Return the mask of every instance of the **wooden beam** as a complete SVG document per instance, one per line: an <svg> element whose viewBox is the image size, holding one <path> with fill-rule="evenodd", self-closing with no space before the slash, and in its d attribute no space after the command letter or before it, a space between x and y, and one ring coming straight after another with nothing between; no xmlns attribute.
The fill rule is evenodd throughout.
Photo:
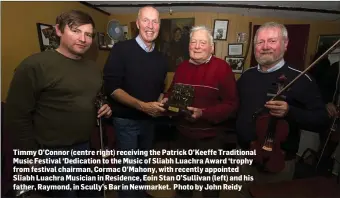
<svg viewBox="0 0 340 198"><path fill-rule="evenodd" d="M336 10L317 9L307 8L296 7L278 6L253 5L241 4L229 4L209 3L158 3L146 4L142 3L138 4L118 4L120 5L114 4L95 4L95 0L94 2L94 6L98 8L103 7L141 7L145 6L150 5L157 7L165 7L190 6L195 7L199 6L206 7L223 7L238 8L259 9L265 9L280 10L293 11L312 12L321 13L336 14L340 14L340 11Z"/></svg>
<svg viewBox="0 0 340 198"><path fill-rule="evenodd" d="M94 5L84 1L80 1L78 2L84 5L96 10L106 15L110 16L111 14L101 9L96 6L94 6Z"/></svg>

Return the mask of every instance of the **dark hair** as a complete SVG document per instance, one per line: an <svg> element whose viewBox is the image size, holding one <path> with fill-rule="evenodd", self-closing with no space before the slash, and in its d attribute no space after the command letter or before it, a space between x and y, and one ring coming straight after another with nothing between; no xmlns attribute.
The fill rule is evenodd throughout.
<svg viewBox="0 0 340 198"><path fill-rule="evenodd" d="M59 28L62 33L64 32L64 29L67 24L70 28L71 28L80 26L86 24L91 24L95 29L95 24L91 16L88 14L84 12L77 10L70 10L72 11L65 12L60 15L56 18L56 24L59 24Z"/></svg>

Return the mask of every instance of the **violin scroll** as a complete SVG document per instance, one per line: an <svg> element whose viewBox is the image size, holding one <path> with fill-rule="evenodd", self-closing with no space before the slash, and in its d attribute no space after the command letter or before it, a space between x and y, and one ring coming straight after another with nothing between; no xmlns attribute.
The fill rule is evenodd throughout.
<svg viewBox="0 0 340 198"><path fill-rule="evenodd" d="M96 97L95 100L95 105L97 109L100 109L105 103L106 105L106 96L101 92L99 92Z"/></svg>

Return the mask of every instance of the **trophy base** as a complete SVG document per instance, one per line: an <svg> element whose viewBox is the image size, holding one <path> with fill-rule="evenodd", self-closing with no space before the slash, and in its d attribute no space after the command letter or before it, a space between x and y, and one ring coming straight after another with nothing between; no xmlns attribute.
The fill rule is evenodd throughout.
<svg viewBox="0 0 340 198"><path fill-rule="evenodd" d="M190 116L192 115L192 112L187 109L182 108L169 105L170 104L164 104L164 108L168 111L173 113L185 115Z"/></svg>

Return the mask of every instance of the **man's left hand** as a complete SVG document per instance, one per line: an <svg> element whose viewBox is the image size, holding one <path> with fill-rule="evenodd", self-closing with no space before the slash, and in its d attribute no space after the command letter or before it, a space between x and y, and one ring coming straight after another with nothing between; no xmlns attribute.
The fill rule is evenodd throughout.
<svg viewBox="0 0 340 198"><path fill-rule="evenodd" d="M270 111L269 113L273 116L281 118L285 116L288 112L289 110L289 106L287 102L283 101L268 101L267 103L266 101L265 107L269 109Z"/></svg>
<svg viewBox="0 0 340 198"><path fill-rule="evenodd" d="M190 120L194 121L198 119L202 116L202 109L192 107L188 107L186 108L192 112L191 118L190 116Z"/></svg>
<svg viewBox="0 0 340 198"><path fill-rule="evenodd" d="M97 117L99 118L103 116L106 116L104 117L108 118L112 115L112 111L109 105L108 104L104 104L98 111L98 113L97 111L98 115Z"/></svg>

